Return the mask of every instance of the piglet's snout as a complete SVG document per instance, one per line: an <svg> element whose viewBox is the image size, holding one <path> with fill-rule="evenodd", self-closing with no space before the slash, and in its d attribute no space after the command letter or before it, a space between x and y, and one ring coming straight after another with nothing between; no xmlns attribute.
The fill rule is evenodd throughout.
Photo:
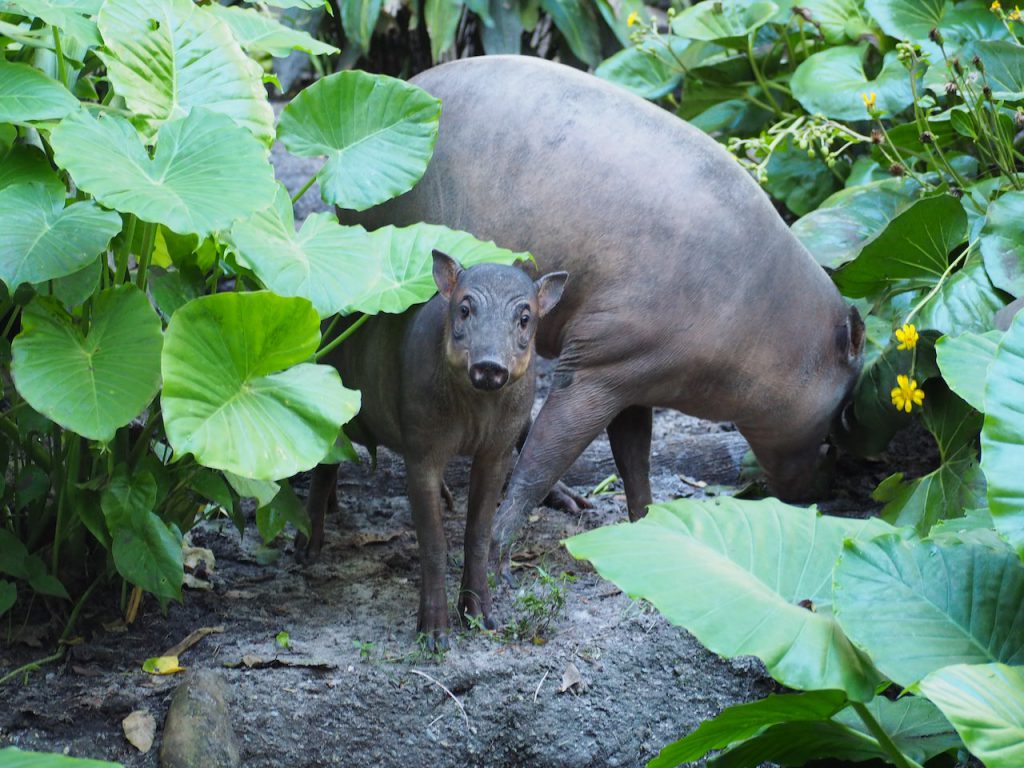
<svg viewBox="0 0 1024 768"><path fill-rule="evenodd" d="M469 370L469 374L472 385L478 389L491 391L500 389L507 383L509 376L508 369L496 361L483 361L472 364Z"/></svg>

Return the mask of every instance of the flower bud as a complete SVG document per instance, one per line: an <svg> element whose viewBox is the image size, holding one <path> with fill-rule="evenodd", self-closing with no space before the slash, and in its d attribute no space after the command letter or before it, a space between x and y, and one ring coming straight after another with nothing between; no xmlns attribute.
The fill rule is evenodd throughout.
<svg viewBox="0 0 1024 768"><path fill-rule="evenodd" d="M988 85L984 85L982 90L984 97L988 100L992 100L992 89Z"/></svg>
<svg viewBox="0 0 1024 768"><path fill-rule="evenodd" d="M934 134L929 131L925 131L920 134L920 139L921 143L927 145L934 144Z"/></svg>
<svg viewBox="0 0 1024 768"><path fill-rule="evenodd" d="M934 43L940 46L943 45L943 38L941 33L938 28L932 28L929 32L929 39Z"/></svg>
<svg viewBox="0 0 1024 768"><path fill-rule="evenodd" d="M884 142L884 135L881 130L876 128L871 131L870 135L870 139L872 144L879 145Z"/></svg>
<svg viewBox="0 0 1024 768"><path fill-rule="evenodd" d="M972 59L972 64L977 70L983 74L985 73L985 68L980 56L976 55Z"/></svg>
<svg viewBox="0 0 1024 768"><path fill-rule="evenodd" d="M946 83L945 87L945 91L948 96L952 97L956 95L958 91L958 89L955 82L951 81Z"/></svg>
<svg viewBox="0 0 1024 768"><path fill-rule="evenodd" d="M964 195L963 191L960 187L951 185L948 191L949 194L956 199L960 199Z"/></svg>
<svg viewBox="0 0 1024 768"><path fill-rule="evenodd" d="M890 175L896 177L901 177L905 175L905 169L903 165L899 163L894 163L890 166L889 171Z"/></svg>

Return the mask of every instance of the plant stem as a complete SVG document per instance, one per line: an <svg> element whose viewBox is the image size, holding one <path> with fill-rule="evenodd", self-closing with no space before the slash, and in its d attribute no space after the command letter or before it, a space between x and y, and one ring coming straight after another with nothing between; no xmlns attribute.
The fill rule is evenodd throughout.
<svg viewBox="0 0 1024 768"><path fill-rule="evenodd" d="M369 319L369 315L364 314L351 325L347 328L336 338L330 342L317 352L313 357L314 361L318 361L349 337Z"/></svg>
<svg viewBox="0 0 1024 768"><path fill-rule="evenodd" d="M49 473L52 463L48 454L42 447L32 441L31 439L23 440L18 429L17 425L5 415L0 415L0 432L4 433L13 441L20 445L22 449L26 451L34 462L39 465L44 472Z"/></svg>
<svg viewBox="0 0 1024 768"><path fill-rule="evenodd" d="M58 76L59 80L64 87L69 87L66 64L62 49L60 38L60 34L58 29L55 25L52 30L55 47L55 53L57 58Z"/></svg>
<svg viewBox="0 0 1024 768"><path fill-rule="evenodd" d="M885 752L889 755L893 763L898 768L922 768L919 764L904 755L891 739L878 722L871 714L863 703L857 702L852 702L852 706L865 725Z"/></svg>
<svg viewBox="0 0 1024 768"><path fill-rule="evenodd" d="M127 214L128 220L125 229L125 235L120 247L117 252L116 257L116 270L114 278L114 286L122 284L127 280L128 268L128 261L135 232L137 220L133 214Z"/></svg>
<svg viewBox="0 0 1024 768"><path fill-rule="evenodd" d="M964 262L973 249L973 242L956 258L952 261L937 282L923 299L917 303L909 313L904 321L905 324L910 323L914 317L936 294L954 270L963 262Z"/></svg>
<svg viewBox="0 0 1024 768"><path fill-rule="evenodd" d="M752 70L755 77L772 106L772 110L776 115L781 116L782 112L760 70L757 64L753 49L753 32L747 35L747 51Z"/></svg>
<svg viewBox="0 0 1024 768"><path fill-rule="evenodd" d="M134 469L148 448L150 439L152 434L160 420L160 416L161 412L159 406L154 406L146 421L142 432L135 445L132 447L128 457L128 464L130 468Z"/></svg>
<svg viewBox="0 0 1024 768"><path fill-rule="evenodd" d="M157 225L155 223L147 222L143 224L143 232L141 252L138 256L139 260L137 272L137 285L140 290L145 291L146 287L148 269L151 261L155 238Z"/></svg>
<svg viewBox="0 0 1024 768"><path fill-rule="evenodd" d="M310 177L300 190L291 198L292 205L295 205L298 200L305 194L316 181L316 174Z"/></svg>

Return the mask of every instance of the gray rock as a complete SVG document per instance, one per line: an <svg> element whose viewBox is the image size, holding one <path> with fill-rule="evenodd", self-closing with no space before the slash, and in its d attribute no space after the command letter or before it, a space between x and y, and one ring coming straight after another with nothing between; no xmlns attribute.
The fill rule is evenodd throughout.
<svg viewBox="0 0 1024 768"><path fill-rule="evenodd" d="M227 700L227 689L224 679L216 672L209 670L198 670L191 673L176 689L165 721L160 754L160 768L237 768L240 764L240 752L238 739L231 725Z"/></svg>

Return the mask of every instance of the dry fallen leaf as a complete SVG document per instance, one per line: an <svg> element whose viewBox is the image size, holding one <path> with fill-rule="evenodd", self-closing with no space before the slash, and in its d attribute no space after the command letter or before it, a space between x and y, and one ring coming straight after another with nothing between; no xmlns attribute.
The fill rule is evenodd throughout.
<svg viewBox="0 0 1024 768"><path fill-rule="evenodd" d="M561 685L559 689L559 693L563 693L571 689L576 688L575 692L580 692L583 688L583 683L581 675L578 669L574 663L569 662L566 666L563 672Z"/></svg>
<svg viewBox="0 0 1024 768"><path fill-rule="evenodd" d="M357 547L364 547L370 545L381 544L389 542L403 535L403 531L399 530L393 530L381 533L375 532L369 532L357 533L352 536L350 540L351 545Z"/></svg>
<svg viewBox="0 0 1024 768"><path fill-rule="evenodd" d="M208 548L189 546L182 547L183 564L186 571L193 572L200 568L201 563L205 564L205 571L212 572L215 568L215 557L212 551Z"/></svg>
<svg viewBox="0 0 1024 768"><path fill-rule="evenodd" d="M143 753L148 752L152 746L154 741L156 725L153 715L146 710L138 710L131 713L122 721L122 725L126 739L137 749Z"/></svg>
<svg viewBox="0 0 1024 768"><path fill-rule="evenodd" d="M167 656L155 657L147 659L142 666L143 671L155 675L168 675L183 671L185 669L179 665L178 656Z"/></svg>
<svg viewBox="0 0 1024 768"><path fill-rule="evenodd" d="M181 655L205 637L211 634L224 633L224 626L217 626L215 627L203 627L195 630L178 643L165 651L163 657L177 657Z"/></svg>

